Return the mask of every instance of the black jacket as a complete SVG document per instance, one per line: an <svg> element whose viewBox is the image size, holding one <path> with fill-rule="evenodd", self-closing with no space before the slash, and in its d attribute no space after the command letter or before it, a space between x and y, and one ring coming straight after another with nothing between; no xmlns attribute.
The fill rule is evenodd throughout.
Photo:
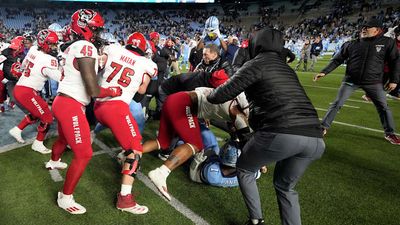
<svg viewBox="0 0 400 225"><path fill-rule="evenodd" d="M250 111L249 122L252 129L256 131L263 130L271 132L284 133L315 137L322 137L322 131L317 113L306 94L300 83L296 74L281 58L280 53L283 47L283 36L281 32L268 28L260 30L250 42L249 49L251 60L245 63L227 82L216 89L207 97L208 101L215 104L222 103L234 98L244 90L250 105Z"/></svg>
<svg viewBox="0 0 400 225"><path fill-rule="evenodd" d="M189 57L189 61L191 65L192 68L190 69L194 70L195 67L201 62L202 58L202 54L203 50L202 48L198 49L199 48L195 47L191 49Z"/></svg>
<svg viewBox="0 0 400 225"><path fill-rule="evenodd" d="M249 53L248 48L239 48L236 52L233 60L232 65L234 72L234 73L239 70L242 65L246 62L250 60L250 56Z"/></svg>
<svg viewBox="0 0 400 225"><path fill-rule="evenodd" d="M343 45L341 49L334 57L331 61L321 72L327 74L329 73L346 61L347 62L346 73L344 78L344 82L348 82L356 84L368 84L383 83L384 65L386 61L389 67L392 72L390 78L389 77L391 83L398 83L399 79L400 62L398 50L394 39L381 35L373 38L369 38L359 39L347 42Z"/></svg>
<svg viewBox="0 0 400 225"><path fill-rule="evenodd" d="M315 43L317 42L312 43L310 53L312 55L319 56L321 51L322 51L323 47L321 40L319 43Z"/></svg>
<svg viewBox="0 0 400 225"><path fill-rule="evenodd" d="M182 91L191 91L198 87L212 87L209 81L211 74L203 71L198 71L200 72L193 72L185 73L173 76L163 82L161 85L162 90L168 95Z"/></svg>
<svg viewBox="0 0 400 225"><path fill-rule="evenodd" d="M158 73L160 74L164 74L167 69L168 62L170 55L169 57L169 53L165 48L161 49L160 47L156 46L155 45L156 50L155 54L152 59L157 65L158 69Z"/></svg>
<svg viewBox="0 0 400 225"><path fill-rule="evenodd" d="M13 54L13 50L9 48L2 50L1 54L7 58L3 63L3 67L4 77L10 81L14 81L14 82L18 81L18 78L13 75L12 75L11 71L12 65L16 62L22 60L19 58L23 56L22 55L14 56Z"/></svg>
<svg viewBox="0 0 400 225"><path fill-rule="evenodd" d="M290 63L294 61L296 57L289 49L285 48L283 48L280 54L280 55L284 61L286 63Z"/></svg>
<svg viewBox="0 0 400 225"><path fill-rule="evenodd" d="M231 64L230 65L229 61L225 60L220 57L216 58L218 59L209 62L209 64L205 64L203 60L196 66L195 71L204 71L210 73L212 73L218 70L223 69L224 69L226 74L230 77L233 75L233 70Z"/></svg>

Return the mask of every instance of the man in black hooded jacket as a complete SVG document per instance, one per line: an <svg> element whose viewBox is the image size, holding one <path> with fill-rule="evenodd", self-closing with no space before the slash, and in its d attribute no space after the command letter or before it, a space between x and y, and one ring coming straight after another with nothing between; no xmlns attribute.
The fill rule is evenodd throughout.
<svg viewBox="0 0 400 225"><path fill-rule="evenodd" d="M293 189L311 162L321 157L325 149L325 145L322 136L322 131L317 113L306 94L295 73L280 56L284 44L282 32L269 28L259 30L250 41L249 50L251 60L245 63L227 82L216 89L207 98L209 102L216 104L232 99L244 90L250 105L249 123L254 132L253 137L246 143L236 165L240 187L248 210L250 219L247 224L264 224L259 194L254 174L264 165L276 162L274 177L274 186L276 191L280 212L281 220L283 225L300 225L301 223L298 193Z"/></svg>

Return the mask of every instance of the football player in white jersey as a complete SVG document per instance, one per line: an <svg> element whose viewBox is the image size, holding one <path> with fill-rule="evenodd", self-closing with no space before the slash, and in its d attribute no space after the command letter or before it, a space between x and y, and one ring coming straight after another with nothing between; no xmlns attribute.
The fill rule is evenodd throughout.
<svg viewBox="0 0 400 225"><path fill-rule="evenodd" d="M73 40L70 44L64 51L64 58L62 61L62 75L59 83L58 94L53 103L52 110L56 119L58 120L58 130L59 136L52 148L52 154L51 159L45 166L51 169L60 167L64 168L67 166L59 160L65 149L68 144L74 153L74 157L67 171L64 186L62 192L58 192L57 205L72 214L83 214L87 210L81 205L76 203L72 195L77 184L92 156L92 148L90 138L90 128L85 113L85 106L90 103L91 97L103 98L109 96L120 96L122 92L121 88L115 87L102 88L98 86L97 80L98 58L98 50L94 44L99 42L100 31L103 29L104 21L101 15L97 12L87 9L79 9L71 16L71 30L73 34Z"/></svg>
<svg viewBox="0 0 400 225"><path fill-rule="evenodd" d="M151 78L157 75L157 65L149 59L145 57L146 43L145 37L140 32L135 32L129 36L125 47L114 44L105 47L103 52L106 56L106 60L104 68L104 72L101 84L102 89L115 86L119 86L123 91L121 96L115 97L98 98L95 104L94 111L96 117L100 123L110 128L119 143L125 152L126 159L122 169L122 179L121 190L117 195L117 209L135 214L145 214L149 209L145 206L141 206L135 202L134 198L131 193L133 183L139 167L143 149L141 143L142 138L136 122L130 111L129 105L136 93L144 94Z"/></svg>
<svg viewBox="0 0 400 225"><path fill-rule="evenodd" d="M22 64L23 72L14 89L13 93L15 98L29 113L25 115L24 119L20 122L18 126L13 127L9 132L18 142L22 143L26 142L22 139L21 134L22 130L31 124L35 123L39 120L40 122L37 128L38 132L37 136L32 145L32 149L43 154L51 153L51 150L46 148L43 144L43 141L48 131L53 120L52 114L46 102L38 93L43 87L48 78L59 80L61 76L61 73L58 69L58 62L55 57L57 54L57 50L58 38L55 32L48 30L41 30L37 36L37 42L38 46L31 47L26 56Z"/></svg>

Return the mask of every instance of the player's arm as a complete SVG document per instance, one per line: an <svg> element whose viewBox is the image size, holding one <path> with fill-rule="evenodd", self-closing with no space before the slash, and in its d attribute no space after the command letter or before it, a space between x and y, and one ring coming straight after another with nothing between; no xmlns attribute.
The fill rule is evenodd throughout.
<svg viewBox="0 0 400 225"><path fill-rule="evenodd" d="M83 57L81 58L77 58L76 61L77 59L78 68L81 74L82 78L83 79L86 91L91 97L99 97L101 98L110 96L111 97L119 96L122 94L122 90L120 87L116 87L102 88L98 86L95 67L95 58Z"/></svg>
<svg viewBox="0 0 400 225"><path fill-rule="evenodd" d="M60 80L62 75L60 70L54 68L44 67L43 66L42 73L43 75L52 79L56 81L59 81Z"/></svg>
<svg viewBox="0 0 400 225"><path fill-rule="evenodd" d="M142 94L142 95L146 93L147 88L151 80L151 78L148 74L144 74L143 80L141 85L140 85L138 90L137 93Z"/></svg>

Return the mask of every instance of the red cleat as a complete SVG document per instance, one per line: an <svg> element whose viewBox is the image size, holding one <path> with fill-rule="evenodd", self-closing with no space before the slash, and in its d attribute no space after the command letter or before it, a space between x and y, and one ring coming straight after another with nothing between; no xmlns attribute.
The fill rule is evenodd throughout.
<svg viewBox="0 0 400 225"><path fill-rule="evenodd" d="M400 145L400 139L397 135L393 134L389 134L391 135L386 135L385 138L387 140L392 144L396 145Z"/></svg>

